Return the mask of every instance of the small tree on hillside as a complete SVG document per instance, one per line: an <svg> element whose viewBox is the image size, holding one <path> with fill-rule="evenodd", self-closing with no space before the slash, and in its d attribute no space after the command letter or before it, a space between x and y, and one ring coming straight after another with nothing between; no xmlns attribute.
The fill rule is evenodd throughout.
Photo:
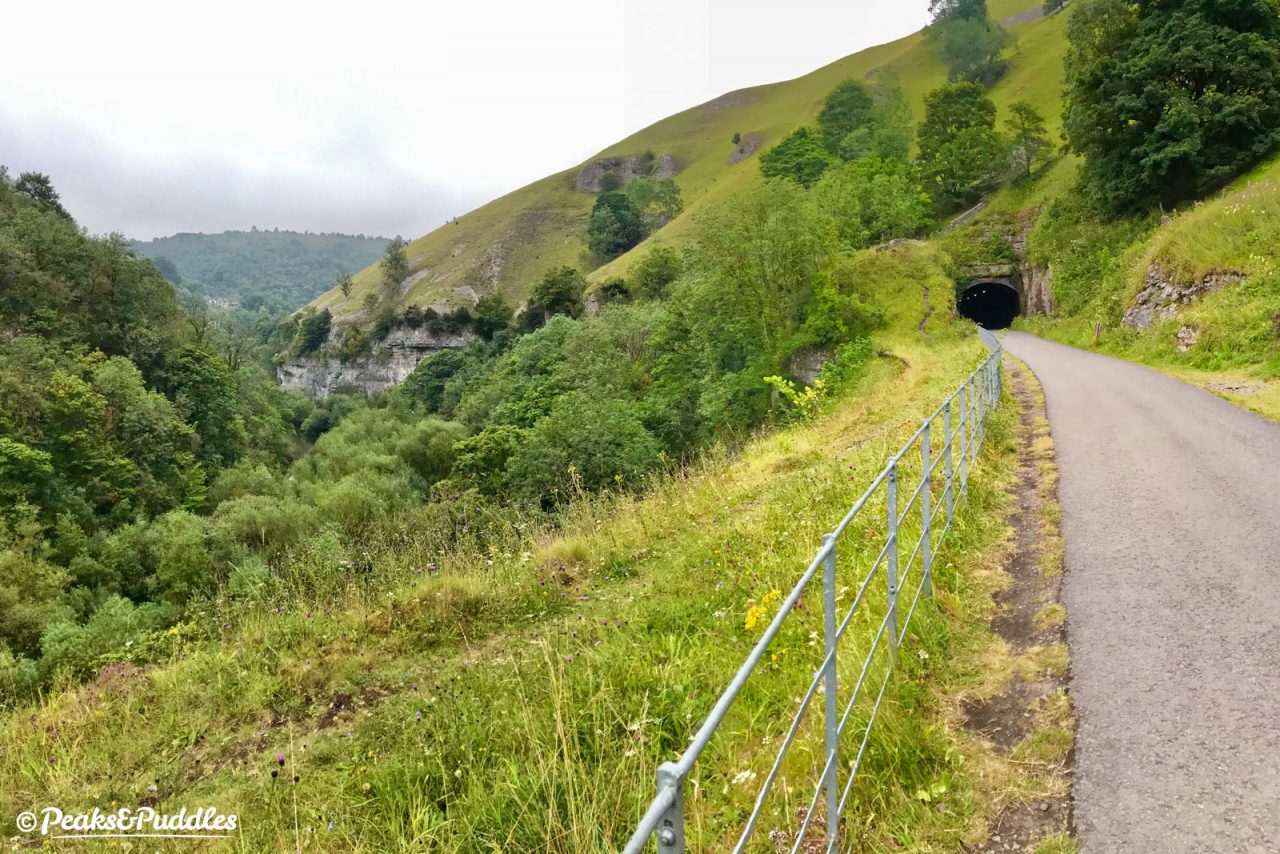
<svg viewBox="0 0 1280 854"><path fill-rule="evenodd" d="M931 0L929 10L935 24L943 22L966 19L974 19L985 20L988 16L988 12L986 0Z"/></svg>
<svg viewBox="0 0 1280 854"><path fill-rule="evenodd" d="M760 157L761 173L768 178L780 177L787 178L805 187L812 186L835 161L823 144L821 133L810 128L800 128Z"/></svg>
<svg viewBox="0 0 1280 854"><path fill-rule="evenodd" d="M993 84L1006 72L1008 64L1001 55L1009 43L1010 37L1007 31L998 24L980 18L958 18L935 26L929 33L938 45L940 59L948 69L950 81L962 80L989 85Z"/></svg>
<svg viewBox="0 0 1280 854"><path fill-rule="evenodd" d="M644 226L639 212L625 193L615 191L602 193L598 196L590 217L587 232L589 249L600 258L609 259L616 257L639 243L645 236Z"/></svg>
<svg viewBox="0 0 1280 854"><path fill-rule="evenodd" d="M584 309L582 296L587 283L579 271L571 267L565 266L547 273L535 287L529 298L521 323L526 330L538 329L554 315L561 314L576 318L582 315Z"/></svg>
<svg viewBox="0 0 1280 854"><path fill-rule="evenodd" d="M1011 116L1006 120L1006 131L1010 134L1011 150L1011 161L1020 179L1028 180L1032 177L1034 164L1042 152L1049 148L1045 118L1028 103L1021 101L1010 105Z"/></svg>
<svg viewBox="0 0 1280 854"><path fill-rule="evenodd" d="M382 264L382 289L384 298L393 303L398 299L400 286L407 277L409 271L406 250L407 243L398 234L386 247Z"/></svg>
<svg viewBox="0 0 1280 854"><path fill-rule="evenodd" d="M851 135L860 134L864 137L869 137L874 117L874 98L866 85L860 81L851 79L843 82L828 94L817 120L823 144L831 154L848 159L856 159L843 155L842 150ZM865 147L864 143L856 147Z"/></svg>
<svg viewBox="0 0 1280 854"><path fill-rule="evenodd" d="M353 285L353 278L349 273L343 272L338 278L336 283L338 288L345 298L349 298Z"/></svg>
<svg viewBox="0 0 1280 854"><path fill-rule="evenodd" d="M473 312L472 327L476 334L486 340L491 340L496 333L509 327L514 312L512 307L505 302L501 295L495 292L479 299Z"/></svg>

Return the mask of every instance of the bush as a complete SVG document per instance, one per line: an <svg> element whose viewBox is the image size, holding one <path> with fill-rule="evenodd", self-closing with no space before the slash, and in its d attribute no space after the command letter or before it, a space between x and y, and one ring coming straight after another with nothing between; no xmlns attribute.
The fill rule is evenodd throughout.
<svg viewBox="0 0 1280 854"><path fill-rule="evenodd" d="M667 247L658 246L650 250L631 270L631 281L630 288L638 298L651 299L659 299L665 296L668 288L683 272L683 260L677 252Z"/></svg>
<svg viewBox="0 0 1280 854"><path fill-rule="evenodd" d="M548 505L560 504L576 493L577 488L592 490L635 484L641 476L659 465L658 443L623 401L602 399L575 392L561 397L550 413L533 427L523 448L512 455L507 466L506 477L512 488L529 499Z"/></svg>
<svg viewBox="0 0 1280 854"><path fill-rule="evenodd" d="M212 536L221 556L229 559L242 557L246 549L255 549L267 555L280 554L316 526L315 510L290 497L281 499L251 495L231 500L219 506L212 518Z"/></svg>
<svg viewBox="0 0 1280 854"><path fill-rule="evenodd" d="M66 674L76 677L89 676L101 666L107 656L124 648L127 643L140 641L145 633L162 627L172 620L174 613L152 603L137 606L121 596L113 596L105 600L83 626L64 621L48 628L41 639L42 657L42 669L49 674Z"/></svg>
<svg viewBox="0 0 1280 854"><path fill-rule="evenodd" d="M763 154L760 159L761 172L767 178L787 178L807 188L815 183L835 160L823 144L822 134L812 129L803 127L795 131L776 146Z"/></svg>

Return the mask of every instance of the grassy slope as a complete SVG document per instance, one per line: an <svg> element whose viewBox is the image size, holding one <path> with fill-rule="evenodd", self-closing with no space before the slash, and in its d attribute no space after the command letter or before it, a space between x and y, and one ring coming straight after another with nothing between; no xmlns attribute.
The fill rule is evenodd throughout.
<svg viewBox="0 0 1280 854"><path fill-rule="evenodd" d="M763 151L796 128L813 121L826 94L843 79L865 77L870 71L887 66L895 70L919 119L924 94L945 81L945 71L919 33L865 50L794 80L741 90L664 119L590 158L641 154L647 151L674 156L686 167L676 179L685 200L686 212L634 250L591 274L593 283L622 272L652 244L682 245L698 212L759 177L758 152L734 165L730 163L733 133L761 135ZM540 180L489 203L414 241L408 251L413 273L428 271L405 292L404 304L457 304L496 289L512 302L519 303L544 271L566 263L589 271L594 265L585 252L585 223L595 197L571 189L581 166ZM1054 128L1057 122L1056 91L1060 79L1063 15L1013 27L1019 39L1014 49L1012 72L992 92L999 106L1024 98L1041 105ZM379 271L376 265L359 273L349 299L332 290L313 304L331 309L341 320L360 310L365 295L377 287ZM1028 0L992 0L992 17L1003 18L1038 5ZM495 276L494 259L500 259Z"/></svg>

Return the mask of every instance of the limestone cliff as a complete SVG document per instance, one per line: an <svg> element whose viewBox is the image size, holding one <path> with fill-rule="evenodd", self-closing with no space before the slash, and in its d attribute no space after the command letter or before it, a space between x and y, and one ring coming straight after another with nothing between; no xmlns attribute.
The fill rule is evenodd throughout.
<svg viewBox="0 0 1280 854"><path fill-rule="evenodd" d="M370 351L348 362L344 362L333 356L314 355L286 361L277 368L277 377L282 387L302 391L314 397L324 398L341 389L358 389L367 394L379 394L404 381L423 359L447 349L463 349L470 341L469 334L433 331L427 326L397 326L392 329L384 340L375 344Z"/></svg>

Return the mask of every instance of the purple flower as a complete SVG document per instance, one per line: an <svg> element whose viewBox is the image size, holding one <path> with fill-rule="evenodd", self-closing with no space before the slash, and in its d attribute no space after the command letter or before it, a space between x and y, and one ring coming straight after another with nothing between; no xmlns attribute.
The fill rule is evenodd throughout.
<svg viewBox="0 0 1280 854"><path fill-rule="evenodd" d="M285 757L281 754L277 754L276 759L277 763L281 766L283 766L285 762Z"/></svg>
<svg viewBox="0 0 1280 854"><path fill-rule="evenodd" d="M334 822L329 820L328 824L328 828L331 832L334 828Z"/></svg>
<svg viewBox="0 0 1280 854"><path fill-rule="evenodd" d="M419 711L416 714L416 720L421 721L422 717L422 713L423 712Z"/></svg>

